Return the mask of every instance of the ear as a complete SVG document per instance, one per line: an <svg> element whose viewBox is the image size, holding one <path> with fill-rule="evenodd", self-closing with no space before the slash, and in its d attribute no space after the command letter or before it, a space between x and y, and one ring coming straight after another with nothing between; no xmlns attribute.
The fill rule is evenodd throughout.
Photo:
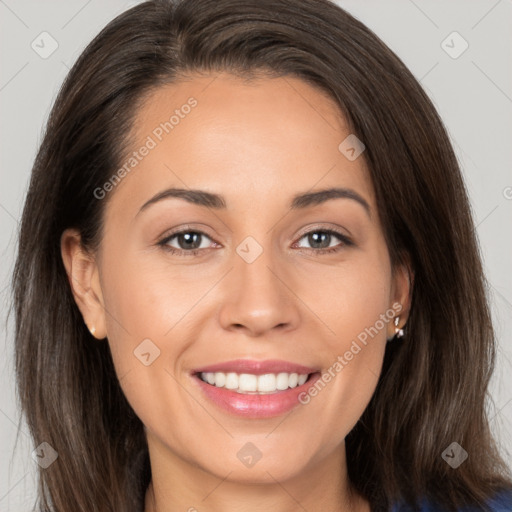
<svg viewBox="0 0 512 512"><path fill-rule="evenodd" d="M64 231L61 236L61 254L68 278L72 293L87 326L90 330L94 328L94 335L98 340L107 337L104 305L99 276L99 272L95 258L83 248L79 231L71 228Z"/></svg>
<svg viewBox="0 0 512 512"><path fill-rule="evenodd" d="M393 320L388 323L388 339L392 338L395 334L397 328L402 330L408 321L411 306L414 280L414 273L409 258L405 258L403 262L397 265L393 270L393 280L392 289L391 306L395 313ZM396 317L400 318L396 327L394 322Z"/></svg>

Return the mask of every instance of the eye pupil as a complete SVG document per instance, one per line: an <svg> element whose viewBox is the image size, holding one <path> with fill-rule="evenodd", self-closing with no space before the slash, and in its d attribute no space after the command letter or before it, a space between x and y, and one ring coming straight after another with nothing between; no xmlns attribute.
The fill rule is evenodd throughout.
<svg viewBox="0 0 512 512"><path fill-rule="evenodd" d="M329 247L330 243L330 234L325 232L318 231L308 235L308 241L312 247L317 248L324 248ZM327 244L324 242L327 241Z"/></svg>
<svg viewBox="0 0 512 512"><path fill-rule="evenodd" d="M198 248L201 244L200 243L201 233L187 232L189 233L182 233L177 236L178 243L181 249L194 249ZM181 242L185 241L185 243Z"/></svg>

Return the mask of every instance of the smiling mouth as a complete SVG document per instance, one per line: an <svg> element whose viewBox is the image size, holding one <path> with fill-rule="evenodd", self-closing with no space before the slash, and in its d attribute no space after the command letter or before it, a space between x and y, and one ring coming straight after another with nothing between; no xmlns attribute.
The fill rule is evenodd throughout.
<svg viewBox="0 0 512 512"><path fill-rule="evenodd" d="M214 387L226 389L241 394L256 394L260 395L269 394L274 394L298 387L309 381L317 372L303 374L282 372L278 373L257 374L228 372L199 372L194 375L204 382Z"/></svg>

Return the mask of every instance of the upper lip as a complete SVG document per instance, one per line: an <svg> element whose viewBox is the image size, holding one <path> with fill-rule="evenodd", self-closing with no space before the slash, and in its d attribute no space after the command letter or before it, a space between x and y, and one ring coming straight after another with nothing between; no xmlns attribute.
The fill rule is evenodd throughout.
<svg viewBox="0 0 512 512"><path fill-rule="evenodd" d="M317 372L319 369L306 366L283 360L266 360L262 361L246 359L239 359L214 364L195 369L193 373L223 372L226 373L231 372L240 374L245 373L259 375L274 373L287 373L308 374Z"/></svg>

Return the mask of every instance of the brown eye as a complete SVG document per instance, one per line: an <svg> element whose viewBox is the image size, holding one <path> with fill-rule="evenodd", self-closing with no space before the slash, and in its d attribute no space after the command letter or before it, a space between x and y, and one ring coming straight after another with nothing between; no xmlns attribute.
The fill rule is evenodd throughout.
<svg viewBox="0 0 512 512"><path fill-rule="evenodd" d="M168 250L172 253L182 253L180 254L188 253L188 255L197 254L202 249L208 249L211 245L211 239L204 233L197 231L191 231L189 230L171 234L159 242L159 245L164 247L164 249ZM210 242L205 241L210 239Z"/></svg>

